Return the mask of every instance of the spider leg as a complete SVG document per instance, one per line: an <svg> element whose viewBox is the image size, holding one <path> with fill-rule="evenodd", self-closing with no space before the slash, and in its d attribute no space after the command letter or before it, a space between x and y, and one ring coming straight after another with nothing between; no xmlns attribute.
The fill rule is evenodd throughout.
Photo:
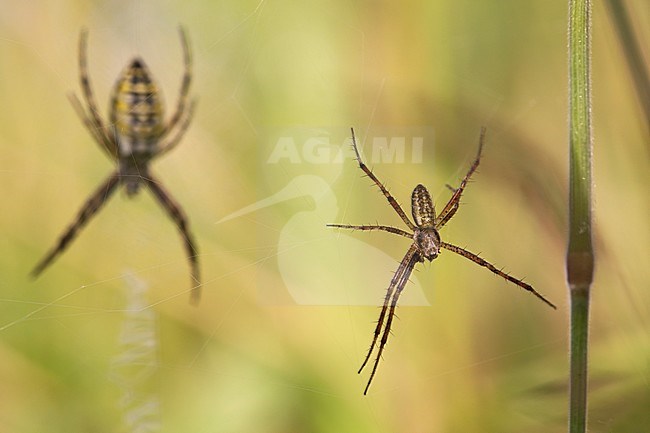
<svg viewBox="0 0 650 433"><path fill-rule="evenodd" d="M384 231L406 237L410 239L413 239L413 234L395 227L388 226L374 225L359 225L337 224L327 224L326 227L332 227L336 228L356 230L367 231L379 230Z"/></svg>
<svg viewBox="0 0 650 433"><path fill-rule="evenodd" d="M95 140L108 155L113 159L117 159L117 153L114 153L115 146L109 141L109 139L101 128L96 125L92 118L89 117L85 111L78 97L73 93L69 93L68 97L75 111L84 124L87 129Z"/></svg>
<svg viewBox="0 0 650 433"><path fill-rule="evenodd" d="M184 134L187 130L193 117L194 112L196 105L196 100L193 100L190 104L185 113L185 117L180 124L175 134L159 145L159 150L156 155L159 156L167 152L175 147L180 141Z"/></svg>
<svg viewBox="0 0 650 433"><path fill-rule="evenodd" d="M442 228L454 215L458 209L460 202L461 196L470 178L477 168L480 161L486 130L484 126L481 130L479 141L479 148L476 157L465 176L461 182L459 188L453 188L448 186L453 192L452 196L438 216L436 218L434 224L436 229Z"/></svg>
<svg viewBox="0 0 650 433"><path fill-rule="evenodd" d="M363 394L366 395L374 377L386 343L389 335L398 299L407 282L414 267L421 259L413 245L404 258L396 275L391 282L391 286L395 287L390 304L388 315L375 361L368 381ZM390 291L389 286L389 292L386 296L382 310L370 350L359 372L365 366L377 340L388 304Z"/></svg>
<svg viewBox="0 0 650 433"><path fill-rule="evenodd" d="M89 116L89 120L99 135L104 137L98 142L107 149L105 150L116 159L118 154L118 150L116 144L113 134L109 129L105 127L104 123L99 113L90 82L87 65L87 43L88 33L86 29L81 30L79 44L79 58L80 80L82 91L88 108ZM72 105L75 106L75 101ZM81 119L84 120L85 116Z"/></svg>
<svg viewBox="0 0 650 433"><path fill-rule="evenodd" d="M448 189L454 193L457 191L457 188L455 188L448 184L445 184L445 185Z"/></svg>
<svg viewBox="0 0 650 433"><path fill-rule="evenodd" d="M168 123L166 127L167 132L171 131L178 123L181 119L187 108L189 90L192 78L192 59L190 47L186 33L182 25L179 29L181 44L183 51L184 69L177 107L175 112Z"/></svg>
<svg viewBox="0 0 650 433"><path fill-rule="evenodd" d="M530 292L545 303L554 309L557 309L557 307L534 289L532 286L502 271L479 256L455 245L444 242L441 242L440 246L446 249L462 256L474 262L479 265L484 267L496 274L524 289Z"/></svg>
<svg viewBox="0 0 650 433"><path fill-rule="evenodd" d="M144 180L159 203L163 207L170 217L175 223L183 238L191 269L192 285L191 302L197 305L200 300L200 275L198 261L198 252L192 235L188 227L188 219L179 205L173 200L171 196L156 179L149 175Z"/></svg>
<svg viewBox="0 0 650 433"><path fill-rule="evenodd" d="M388 305L393 295L395 286L398 284L415 250L413 245L408 251L402 260L390 283L385 296L382 308L373 336L372 342L361 366L358 371L360 374L366 365L374 349L377 340L380 335Z"/></svg>
<svg viewBox="0 0 650 433"><path fill-rule="evenodd" d="M114 191L119 182L119 175L116 170L108 178L93 194L86 202L80 211L75 221L64 233L59 239L55 247L35 266L31 272L32 277L36 277L46 268L50 265L57 256L64 252L67 246L73 241L80 231L92 217L98 212Z"/></svg>
<svg viewBox="0 0 650 433"><path fill-rule="evenodd" d="M388 201L389 203L404 222L411 230L415 230L415 225L410 220L399 204L396 200L374 174L365 164L362 160L359 153L353 128L351 128L353 146L359 166L364 172L379 188Z"/></svg>
<svg viewBox="0 0 650 433"><path fill-rule="evenodd" d="M185 68L182 80L177 107L175 112L165 127L162 137L164 137L172 132L178 125L178 130L170 137L158 145L157 157L172 149L177 145L189 126L193 116L196 103L195 99L188 103L188 95L192 77L192 58L187 36L183 27L179 27L179 32L180 36Z"/></svg>

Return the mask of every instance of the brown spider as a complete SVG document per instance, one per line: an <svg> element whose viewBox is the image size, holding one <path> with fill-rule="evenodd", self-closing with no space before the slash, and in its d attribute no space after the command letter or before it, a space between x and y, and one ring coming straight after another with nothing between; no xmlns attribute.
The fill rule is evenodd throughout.
<svg viewBox="0 0 650 433"><path fill-rule="evenodd" d="M188 220L181 208L148 169L150 161L174 148L179 142L189 125L194 112L195 100L188 102L188 96L191 79L191 53L184 29L179 28L180 38L184 56L184 72L176 111L169 120L165 122L163 101L159 90L143 60L136 57L125 68L114 86L109 111L109 123L103 120L96 105L87 70L87 31L82 28L79 44L79 62L81 86L87 109L83 105L75 94L68 95L73 107L94 139L116 164L116 168L86 202L78 214L77 218L62 235L53 249L36 265L31 274L36 277L46 268L65 250L91 218L97 213L120 184L124 185L127 196L134 196L142 185L146 185L177 226L183 238L191 268L192 286L191 302L198 303L200 295L200 281L196 247L188 227Z"/></svg>
<svg viewBox="0 0 650 433"><path fill-rule="evenodd" d="M376 184L387 199L389 203L412 232L389 226L371 225L328 224L329 227L366 231L379 230L403 236L413 240L412 244L401 262L388 287L383 305L369 350L358 372L361 373L370 358L380 334L382 335L376 359L369 379L363 394L366 395L377 369L383 351L389 335L398 299L415 265L425 259L431 261L439 255L441 248L447 249L472 261L535 295L552 308L557 308L528 284L505 273L477 255L459 247L441 240L439 231L453 216L459 207L460 199L469 179L479 165L485 132L483 127L480 136L478 154L457 189L446 185L454 192L440 214L436 216L434 205L428 190L420 184L414 188L411 199L414 224L386 188L363 162L359 154L353 128L352 133L353 146L359 166L364 173ZM387 317L385 316L390 303Z"/></svg>

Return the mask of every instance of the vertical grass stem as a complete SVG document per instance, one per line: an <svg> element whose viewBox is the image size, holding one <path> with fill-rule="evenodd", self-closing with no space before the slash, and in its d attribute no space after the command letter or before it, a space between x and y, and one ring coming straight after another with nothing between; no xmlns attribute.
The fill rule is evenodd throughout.
<svg viewBox="0 0 650 433"><path fill-rule="evenodd" d="M592 154L590 65L591 57L590 45L591 33L591 0L569 0L569 137L570 155L569 240L566 266L571 305L570 350L570 380L569 433L583 433L586 429L587 410L588 336L590 288L593 277L594 261L591 228L591 158Z"/></svg>

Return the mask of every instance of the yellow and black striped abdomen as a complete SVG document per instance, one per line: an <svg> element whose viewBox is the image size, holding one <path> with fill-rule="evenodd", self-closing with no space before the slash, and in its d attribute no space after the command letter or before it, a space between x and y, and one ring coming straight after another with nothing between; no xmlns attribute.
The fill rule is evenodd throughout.
<svg viewBox="0 0 650 433"><path fill-rule="evenodd" d="M119 149L120 157L131 156L152 157L155 153L157 142L164 130L164 108L162 98L157 85L155 84L147 67L141 59L135 58L123 72L120 78L115 85L110 110L110 120L115 129Z"/></svg>
<svg viewBox="0 0 650 433"><path fill-rule="evenodd" d="M434 226L435 216L435 208L431 197L427 189L422 184L417 185L412 194L412 213L416 226L425 228Z"/></svg>

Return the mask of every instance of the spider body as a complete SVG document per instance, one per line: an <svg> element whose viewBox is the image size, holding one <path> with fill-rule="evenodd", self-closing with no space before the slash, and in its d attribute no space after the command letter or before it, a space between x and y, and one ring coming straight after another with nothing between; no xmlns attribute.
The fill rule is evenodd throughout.
<svg viewBox="0 0 650 433"><path fill-rule="evenodd" d="M415 188L412 194L412 214L415 226L413 237L414 244L417 248L422 263L426 259L431 261L439 255L441 238L435 227L435 208L431 197L427 189L423 185L419 184Z"/></svg>
<svg viewBox="0 0 650 433"><path fill-rule="evenodd" d="M176 110L169 120L165 120L162 96L148 68L142 59L135 57L120 74L113 89L109 109L108 124L103 120L97 108L87 69L87 32L82 29L79 45L80 81L86 108L75 94L70 95L71 103L92 137L116 164L116 168L83 206L73 224L68 227L55 246L34 268L32 275L37 276L46 268L65 250L91 218L98 212L119 185L124 185L127 196L133 196L144 186L148 187L157 201L176 225L182 237L191 267L192 287L192 302L198 302L200 282L197 250L184 212L149 170L149 162L173 148L179 143L191 121L196 101L187 102L191 80L191 55L185 33L181 27L180 35L185 67Z"/></svg>
<svg viewBox="0 0 650 433"><path fill-rule="evenodd" d="M165 132L164 115L164 108L161 93L145 63L139 58L135 58L124 70L115 85L109 109L109 116L110 124L114 125L114 131L117 144L117 157L119 173L128 195L134 195L142 184L141 177L146 177L148 164L157 154L157 146L162 136Z"/></svg>
<svg viewBox="0 0 650 433"><path fill-rule="evenodd" d="M395 199L369 168L363 163L358 150L353 129L352 133L352 143L360 169L375 183L398 215L411 231L403 230L392 226L370 225L327 224L331 227L367 231L375 230L388 232L412 239L412 244L403 258L388 287L370 347L358 373L363 370L368 362L378 340L379 344L377 355L364 392L366 394L373 379L390 332L398 300L416 264L421 262L434 260L443 248L460 255L489 270L499 276L529 292L554 309L557 308L530 285L502 271L476 254L441 240L439 231L454 215L459 207L461 196L470 178L479 165L483 144L485 128L481 132L477 156L457 189L448 186L452 192L452 196L437 216L431 195L421 183L414 188L411 199L412 222Z"/></svg>

